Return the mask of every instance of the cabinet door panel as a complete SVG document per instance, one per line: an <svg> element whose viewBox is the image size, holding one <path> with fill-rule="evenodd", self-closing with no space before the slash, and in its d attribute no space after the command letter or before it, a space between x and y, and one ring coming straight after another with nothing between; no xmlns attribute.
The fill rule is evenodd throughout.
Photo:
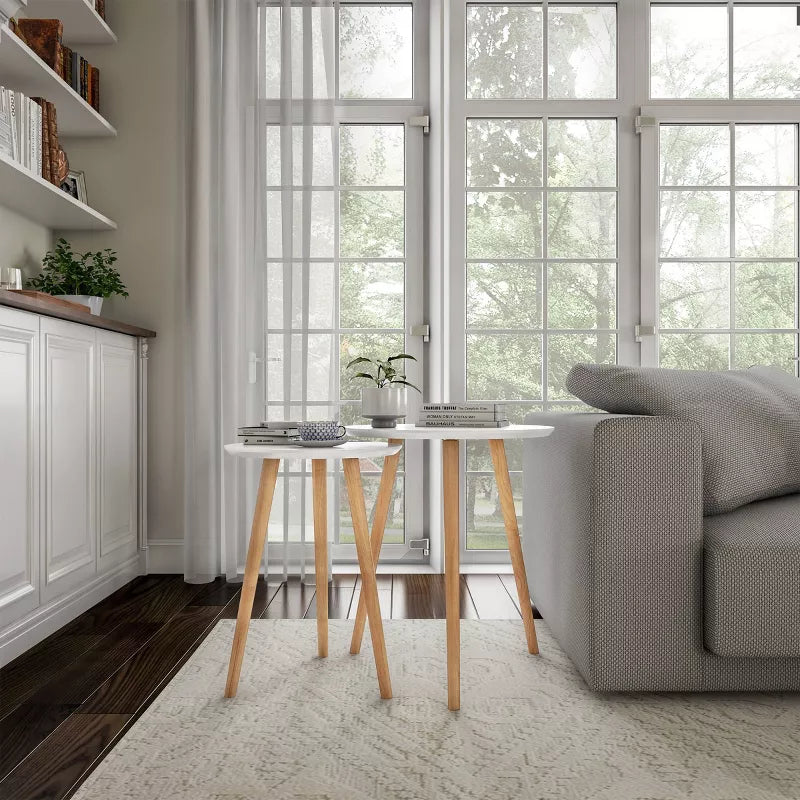
<svg viewBox="0 0 800 800"><path fill-rule="evenodd" d="M99 526L99 568L103 570L137 552L137 368L136 343L131 337L98 332L99 378L99 431L98 446L100 493Z"/></svg>
<svg viewBox="0 0 800 800"><path fill-rule="evenodd" d="M32 611L39 604L38 443L38 357L39 317L0 307L0 455L0 509L2 516L0 533L0 628Z"/></svg>
<svg viewBox="0 0 800 800"><path fill-rule="evenodd" d="M95 383L95 331L81 326L45 318L41 322L44 371L44 390L43 394L45 455L44 544L44 574L43 601L75 587L96 572L96 514Z"/></svg>

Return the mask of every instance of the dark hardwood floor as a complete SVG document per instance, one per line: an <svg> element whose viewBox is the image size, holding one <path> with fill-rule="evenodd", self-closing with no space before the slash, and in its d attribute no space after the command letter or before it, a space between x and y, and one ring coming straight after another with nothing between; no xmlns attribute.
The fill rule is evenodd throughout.
<svg viewBox="0 0 800 800"><path fill-rule="evenodd" d="M129 726L137 719L220 619L236 618L240 587L220 579L207 585L187 585L180 576L153 575L137 578L0 670L0 800L58 800L69 797ZM378 590L384 618L445 618L443 575L379 575ZM465 619L500 619L519 618L512 575L463 575L461 581L461 616ZM292 579L286 582L258 583L252 618L308 618L316 615L315 589ZM334 619L354 618L360 593L357 576L336 576L329 588L329 616Z"/></svg>

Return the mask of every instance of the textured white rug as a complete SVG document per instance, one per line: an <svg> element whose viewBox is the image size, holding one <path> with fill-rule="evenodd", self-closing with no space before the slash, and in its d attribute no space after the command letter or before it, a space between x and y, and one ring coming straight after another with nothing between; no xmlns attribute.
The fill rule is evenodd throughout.
<svg viewBox="0 0 800 800"><path fill-rule="evenodd" d="M657 800L773 800L800 797L800 695L593 695L540 621L538 626L542 656L527 655L521 621L466 621L462 623L462 711L453 714L446 709L444 621L390 621L385 623L394 693L393 701L380 701L368 635L361 656L347 654L351 622L331 621L329 659L316 659L315 621L261 620L252 623L238 697L229 701L222 698L234 622L222 621L174 679L78 791L76 800L279 800L283 798L362 800L528 799Z"/></svg>

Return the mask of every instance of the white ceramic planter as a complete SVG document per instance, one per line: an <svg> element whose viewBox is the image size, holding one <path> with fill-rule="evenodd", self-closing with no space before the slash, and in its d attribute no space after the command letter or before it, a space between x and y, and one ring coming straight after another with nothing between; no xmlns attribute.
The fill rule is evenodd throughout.
<svg viewBox="0 0 800 800"><path fill-rule="evenodd" d="M81 304L89 307L91 314L96 315L100 315L104 297L100 297L81 295L55 295L61 299Z"/></svg>
<svg viewBox="0 0 800 800"><path fill-rule="evenodd" d="M371 419L372 428L395 428L398 421L407 415L407 388L395 387L388 386L383 388L361 388L361 415Z"/></svg>

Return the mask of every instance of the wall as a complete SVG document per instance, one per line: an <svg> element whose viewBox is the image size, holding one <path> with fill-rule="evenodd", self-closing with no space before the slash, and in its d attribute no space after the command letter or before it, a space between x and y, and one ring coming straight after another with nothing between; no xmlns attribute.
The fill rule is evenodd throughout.
<svg viewBox="0 0 800 800"><path fill-rule="evenodd" d="M27 219L0 205L0 267L5 266L22 268L25 279L38 273L42 257L51 245L51 231Z"/></svg>
<svg viewBox="0 0 800 800"><path fill-rule="evenodd" d="M178 266L182 248L182 207L180 187L182 94L182 31L179 0L107 0L107 20L119 39L118 45L79 48L81 53L101 70L101 111L119 131L115 139L63 140L72 169L85 170L89 203L116 221L120 229L110 233L67 234L78 250L112 247L119 254L118 266L131 297L106 300L104 315L157 330L157 338L151 342L149 368L149 498L148 535L151 545L149 560L152 571L183 571L181 542L183 527L182 488L182 404L180 378L183 369L180 343Z"/></svg>

